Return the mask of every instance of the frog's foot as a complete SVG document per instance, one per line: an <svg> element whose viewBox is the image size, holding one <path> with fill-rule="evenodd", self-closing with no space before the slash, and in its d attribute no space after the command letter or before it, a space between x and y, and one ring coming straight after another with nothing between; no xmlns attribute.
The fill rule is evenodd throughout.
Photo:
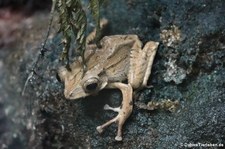
<svg viewBox="0 0 225 149"><path fill-rule="evenodd" d="M116 141L122 141L122 129L123 123L121 124L120 122L124 121L122 120L121 119L118 114L116 117L110 120L104 124L100 126L99 126L96 128L99 133L102 133L106 127L115 122L118 124L118 128L117 135L115 138Z"/></svg>
<svg viewBox="0 0 225 149"><path fill-rule="evenodd" d="M110 107L109 105L105 105L104 108L106 110L111 110L119 113L118 114L118 115L114 118L110 120L102 125L101 125L96 128L99 133L102 133L106 127L110 125L115 122L118 126L117 134L115 138L116 141L122 141L122 128L125 122L130 115L132 111L133 107L132 98L132 92L133 92L132 88L130 84L127 85L122 83L113 83L108 86L110 88L118 88L122 91L123 97L122 105L120 107L114 108Z"/></svg>

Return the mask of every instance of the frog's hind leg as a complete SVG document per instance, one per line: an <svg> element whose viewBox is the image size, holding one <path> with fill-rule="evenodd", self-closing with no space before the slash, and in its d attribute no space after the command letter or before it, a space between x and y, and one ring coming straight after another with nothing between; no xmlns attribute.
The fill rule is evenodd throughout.
<svg viewBox="0 0 225 149"><path fill-rule="evenodd" d="M147 87L147 82L150 75L153 62L158 46L159 43L157 42L150 41L146 43L143 49L140 48L142 47L137 47L137 46L132 48L130 59L130 66L128 76L128 81L132 86L133 88L138 89L145 87Z"/></svg>
<svg viewBox="0 0 225 149"><path fill-rule="evenodd" d="M149 41L151 42L146 43L146 44L143 50L144 51L146 52L148 58L147 67L144 77L142 85L144 87L148 87L147 82L149 77L151 73L151 70L154 59L159 43L157 42Z"/></svg>
<svg viewBox="0 0 225 149"><path fill-rule="evenodd" d="M130 115L133 109L132 95L133 91L133 90L130 84L124 84L119 82L117 83L112 83L107 86L109 88L117 88L121 90L123 98L121 106L117 108L113 108L107 105L105 105L104 109L107 110L112 110L119 113L118 114L115 118L114 118L103 124L104 125L99 126L96 128L99 133L102 133L106 127L113 123L114 122L116 122L118 126L117 134L115 138L115 140L120 141L122 141L122 128L125 122Z"/></svg>

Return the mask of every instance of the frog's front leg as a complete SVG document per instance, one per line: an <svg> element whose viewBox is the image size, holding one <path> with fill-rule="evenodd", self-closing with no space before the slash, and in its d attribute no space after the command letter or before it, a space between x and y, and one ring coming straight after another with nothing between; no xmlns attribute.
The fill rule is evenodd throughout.
<svg viewBox="0 0 225 149"><path fill-rule="evenodd" d="M107 88L117 88L121 90L123 99L122 102L121 106L118 108L112 108L107 105L103 108L107 110L112 110L119 113L118 114L115 118L114 118L102 125L97 127L97 131L100 133L102 133L104 129L104 128L108 126L114 122L116 122L118 126L117 137L116 135L115 140L120 141L122 140L122 129L123 125L127 119L130 115L133 109L133 105L132 98L133 90L130 84L126 84L118 82L119 83L112 83L108 85L107 84Z"/></svg>

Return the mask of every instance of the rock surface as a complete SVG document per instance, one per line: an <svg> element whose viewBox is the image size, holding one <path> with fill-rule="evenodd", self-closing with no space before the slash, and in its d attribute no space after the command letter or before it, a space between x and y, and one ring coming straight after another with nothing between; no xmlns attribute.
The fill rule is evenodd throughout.
<svg viewBox="0 0 225 149"><path fill-rule="evenodd" d="M165 0L122 0L121 2L109 1L103 6L102 15L110 21L110 29L109 34L137 34L144 43L149 40L162 41L159 34L164 30L170 29L174 25L179 28L181 36L179 41L171 47L161 42L155 59L151 77L148 82L155 87L141 91L139 98L140 102L158 101L166 99L177 100L181 103L177 111L172 113L162 109L151 111L140 109L135 105L134 111L124 127L124 142L116 142L114 139L116 131L116 125L112 125L100 136L96 131L96 126L113 117L115 113L102 111L105 103L115 106L119 106L121 99L120 92L107 90L99 93L99 95L75 101L66 100L63 96L63 85L56 80L55 71L60 65L58 58L62 47L58 46L60 42L60 36L54 34L54 27L48 43L46 55L40 62L35 76L30 82L24 96L20 96L24 83L34 60L38 53L38 49L45 36L48 22L46 13L37 13L30 17L23 19L18 28L18 32L14 35L16 40L9 45L1 46L0 53L0 148L126 148L134 149L139 148L181 148L185 145L198 143L225 144L225 25L225 1L217 0L213 1L199 1L193 0L185 1L173 0L169 1ZM173 61L175 67L182 71L174 75L168 71L168 61ZM171 70L176 73L176 68Z"/></svg>

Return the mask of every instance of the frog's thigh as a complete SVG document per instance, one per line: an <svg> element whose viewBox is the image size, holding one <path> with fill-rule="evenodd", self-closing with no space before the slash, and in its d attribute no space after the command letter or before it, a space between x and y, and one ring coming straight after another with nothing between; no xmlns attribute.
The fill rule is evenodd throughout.
<svg viewBox="0 0 225 149"><path fill-rule="evenodd" d="M158 46L158 42L148 41L150 42L147 42L143 49L134 47L131 52L130 65L128 76L128 81L132 86L134 88L138 88L147 86L147 82L150 75L153 62L156 52Z"/></svg>
<svg viewBox="0 0 225 149"><path fill-rule="evenodd" d="M142 86L145 87L147 86L147 82L149 77L151 73L152 66L154 59L159 43L157 42L149 41L148 44L147 42L143 50L144 52L146 48L147 56L147 67L144 77Z"/></svg>

